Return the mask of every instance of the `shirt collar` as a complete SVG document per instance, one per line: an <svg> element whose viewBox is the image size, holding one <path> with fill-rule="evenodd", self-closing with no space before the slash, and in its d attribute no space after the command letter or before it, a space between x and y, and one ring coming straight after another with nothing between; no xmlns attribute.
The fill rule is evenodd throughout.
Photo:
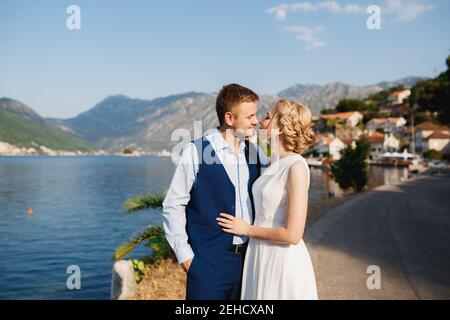
<svg viewBox="0 0 450 320"><path fill-rule="evenodd" d="M211 134L211 139L213 140L216 151L220 151L224 149L229 149L229 151L233 152L233 150L230 145L223 137L218 127L215 132ZM239 144L238 149L239 147L239 152L244 152L242 151L246 148L245 141L246 140L239 140Z"/></svg>

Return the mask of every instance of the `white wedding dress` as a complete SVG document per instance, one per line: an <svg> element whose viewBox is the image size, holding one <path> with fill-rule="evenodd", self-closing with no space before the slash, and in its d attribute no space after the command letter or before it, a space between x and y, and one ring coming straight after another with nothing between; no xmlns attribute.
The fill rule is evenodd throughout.
<svg viewBox="0 0 450 320"><path fill-rule="evenodd" d="M244 266L241 299L246 300L314 300L318 299L314 270L309 254L303 239L297 245L279 244L251 238L247 249ZM307 169L308 189L310 180L310 174L307 162L301 155L291 155L273 162L254 183L252 188L255 208L255 218L254 225L264 227L279 227L285 225L286 205L286 186L289 169L295 162L300 161L304 163Z"/></svg>

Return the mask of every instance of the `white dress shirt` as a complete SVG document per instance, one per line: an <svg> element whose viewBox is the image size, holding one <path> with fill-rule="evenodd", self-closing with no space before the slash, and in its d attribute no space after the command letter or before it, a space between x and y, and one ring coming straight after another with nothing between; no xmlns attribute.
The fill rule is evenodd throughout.
<svg viewBox="0 0 450 320"><path fill-rule="evenodd" d="M181 263L194 257L193 251L188 242L188 236L186 232L186 213L185 209L190 199L190 192L199 168L199 162L198 155L195 144L191 142L184 147L177 161L173 178L163 204L163 225L165 232L166 238L173 249L179 263ZM238 147L238 153L235 153L231 147L218 130L213 133L206 136L211 145L223 166L228 176L235 187L235 215L250 224L252 223L252 205L248 190L249 171L245 156L245 142L241 140ZM269 163L263 152L258 146L258 153L260 158L261 166L265 166ZM248 241L248 237L233 236L233 244L241 244Z"/></svg>

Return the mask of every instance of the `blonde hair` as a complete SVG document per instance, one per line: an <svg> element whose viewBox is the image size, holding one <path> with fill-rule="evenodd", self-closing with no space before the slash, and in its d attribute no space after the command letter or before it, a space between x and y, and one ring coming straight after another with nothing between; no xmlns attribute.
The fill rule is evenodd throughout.
<svg viewBox="0 0 450 320"><path fill-rule="evenodd" d="M283 135L284 148L289 151L301 154L315 141L315 133L312 128L312 115L310 109L305 105L285 99L282 99L277 102L275 109L275 115L280 131Z"/></svg>

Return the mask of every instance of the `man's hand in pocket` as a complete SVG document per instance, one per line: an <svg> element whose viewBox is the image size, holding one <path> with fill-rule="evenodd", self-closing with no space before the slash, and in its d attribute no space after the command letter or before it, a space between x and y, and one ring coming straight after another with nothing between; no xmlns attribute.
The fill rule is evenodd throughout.
<svg viewBox="0 0 450 320"><path fill-rule="evenodd" d="M186 273L187 273L189 269L193 259L189 259L185 261L182 264L182 266Z"/></svg>

